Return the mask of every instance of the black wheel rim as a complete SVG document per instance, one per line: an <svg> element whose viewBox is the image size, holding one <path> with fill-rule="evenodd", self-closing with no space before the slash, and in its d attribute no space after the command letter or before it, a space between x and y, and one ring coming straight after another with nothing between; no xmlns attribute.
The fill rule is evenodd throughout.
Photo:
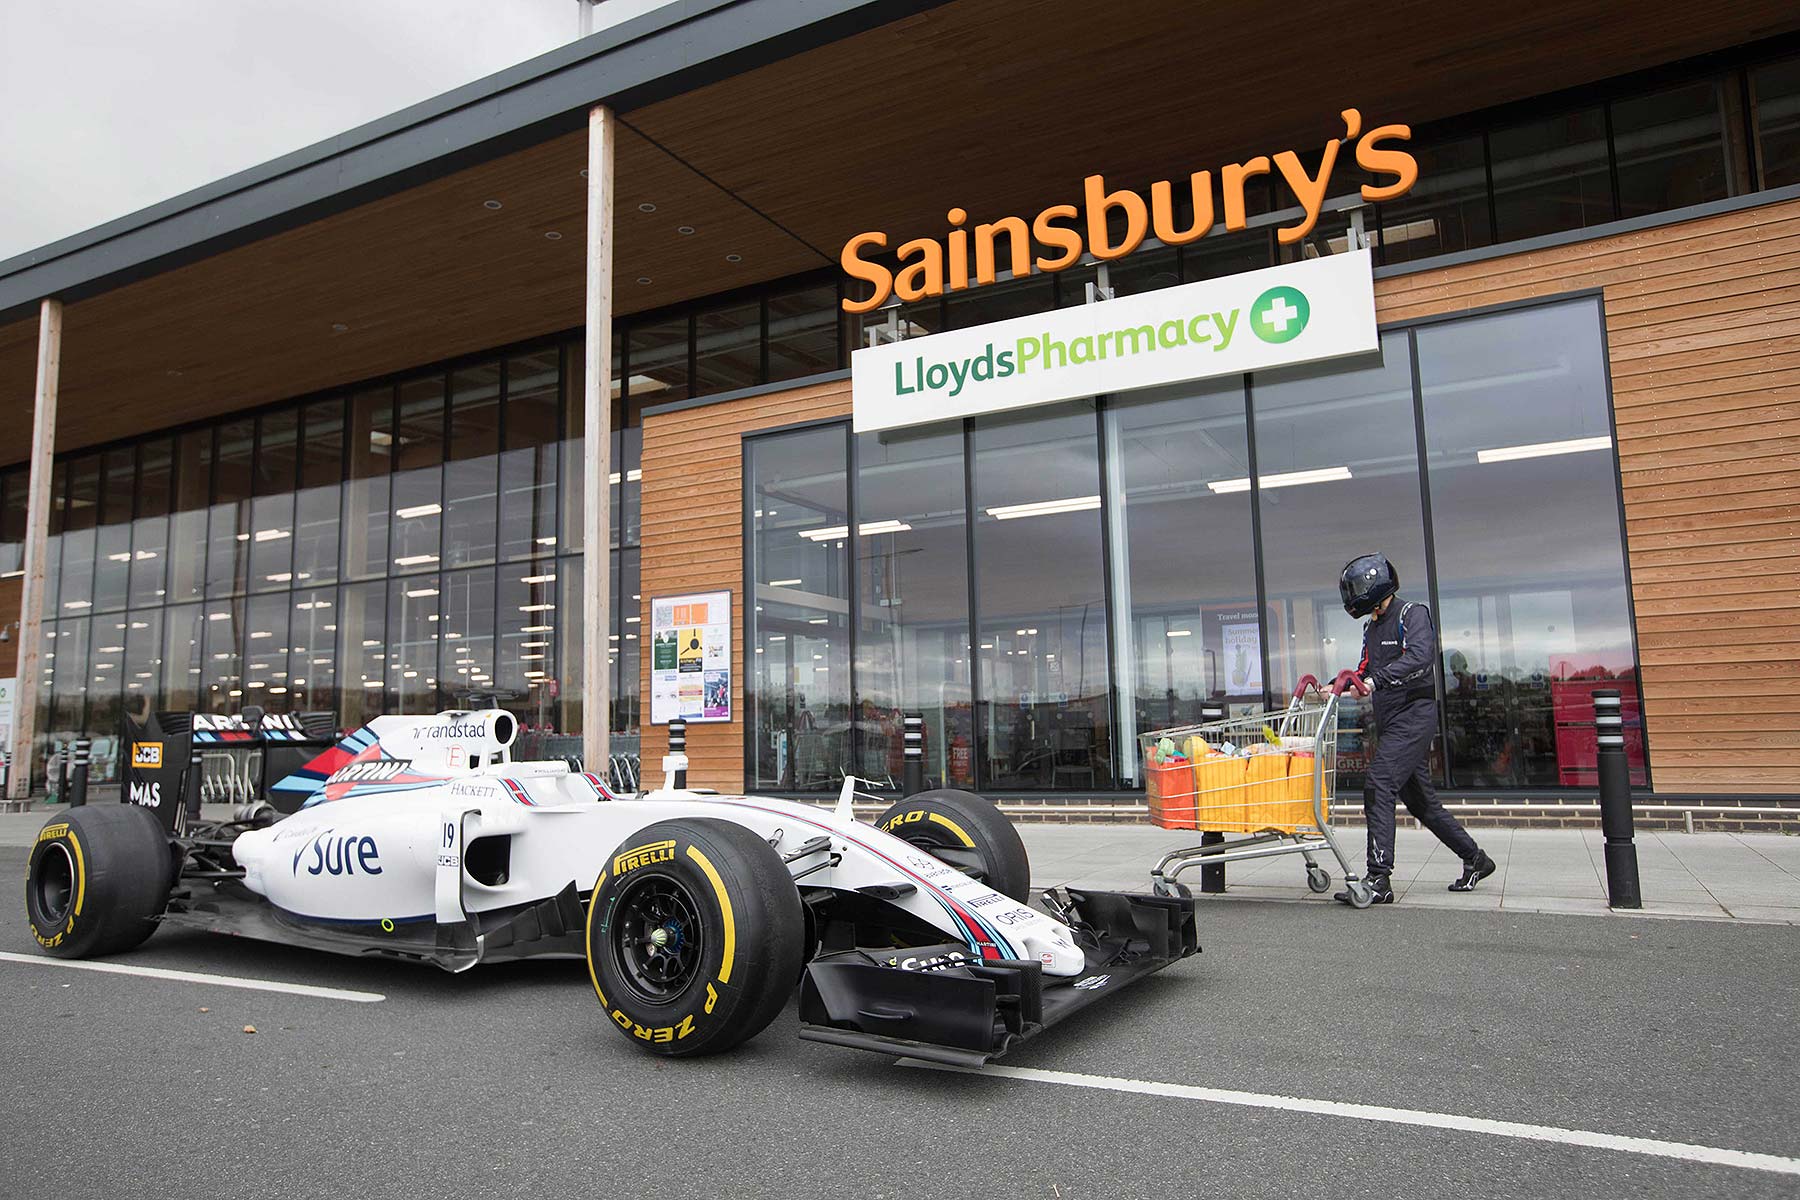
<svg viewBox="0 0 1800 1200"><path fill-rule="evenodd" d="M51 924L59 924L68 918L73 899L75 882L75 868L67 847L62 842L52 842L39 861L34 884L38 909Z"/></svg>
<svg viewBox="0 0 1800 1200"><path fill-rule="evenodd" d="M699 973L705 947L699 907L691 893L677 880L666 875L650 873L629 883L616 904L611 930L611 952L619 974L628 989L638 998L650 1004L668 1004L682 995Z"/></svg>

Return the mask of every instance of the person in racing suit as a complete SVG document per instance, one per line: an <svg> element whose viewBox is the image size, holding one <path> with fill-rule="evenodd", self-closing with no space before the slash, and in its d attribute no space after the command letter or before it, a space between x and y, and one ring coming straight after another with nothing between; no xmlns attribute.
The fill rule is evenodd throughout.
<svg viewBox="0 0 1800 1200"><path fill-rule="evenodd" d="M1370 554L1351 561L1340 575L1340 597L1352 617L1370 617L1364 628L1363 657L1355 673L1371 691L1377 737L1374 755L1365 775L1364 808L1367 827L1367 880L1375 904L1395 902L1390 880L1395 858L1395 807L1397 801L1459 857L1465 867L1460 878L1448 886L1451 891L1468 892L1496 869L1494 862L1438 800L1431 779L1429 748L1439 729L1434 670L1438 643L1428 607L1398 598L1398 572L1384 556ZM1349 892L1339 892L1335 898L1349 903Z"/></svg>

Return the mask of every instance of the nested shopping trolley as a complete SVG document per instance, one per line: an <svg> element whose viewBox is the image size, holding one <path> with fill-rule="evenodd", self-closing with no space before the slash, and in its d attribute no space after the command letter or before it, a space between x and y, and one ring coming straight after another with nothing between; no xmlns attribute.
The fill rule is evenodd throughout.
<svg viewBox="0 0 1800 1200"><path fill-rule="evenodd" d="M1164 828L1250 835L1168 852L1151 871L1155 892L1166 895L1189 894L1179 876L1193 867L1289 854L1304 856L1308 887L1319 894L1331 887L1331 877L1315 856L1328 850L1342 869L1351 903L1360 909L1372 903L1369 887L1353 869L1330 825L1330 807L1335 796L1338 700L1347 686L1363 692L1362 682L1346 670L1327 689L1311 676L1304 676L1285 709L1140 734L1151 819Z"/></svg>

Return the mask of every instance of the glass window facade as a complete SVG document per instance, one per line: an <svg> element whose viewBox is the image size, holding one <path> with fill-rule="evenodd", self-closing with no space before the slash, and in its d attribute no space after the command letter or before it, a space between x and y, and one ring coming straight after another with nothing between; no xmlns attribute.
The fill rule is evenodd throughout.
<svg viewBox="0 0 1800 1200"><path fill-rule="evenodd" d="M1396 562L1404 598L1432 605L1441 634L1446 703L1432 770L1445 787L1537 790L1593 786L1590 691L1603 684L1635 696L1635 658L1599 300L1582 298L1388 330L1368 357L856 437L840 422L746 439L750 678L746 763L751 786L828 792L849 772L882 786L897 778L899 715L925 714L928 781L1000 792L1099 792L1141 786L1137 733L1198 720L1207 701L1241 712L1282 703L1303 675L1327 678L1360 660L1362 624L1343 613L1335 585L1344 561L1378 551ZM1352 699L1340 713L1340 769L1355 787L1375 742L1370 712ZM1633 768L1647 780L1640 728Z"/></svg>
<svg viewBox="0 0 1800 1200"><path fill-rule="evenodd" d="M255 702L270 711L329 711L347 728L385 712L416 713L491 701L514 712L537 753L580 753L580 559L560 547L580 545L560 527L562 473L580 466L579 402L579 345L565 340L306 400L59 461L48 558L52 595L47 603L44 713L35 767L41 774L49 750L84 732L96 740L97 779L113 779L124 707L229 712ZM623 427L614 433L614 736L618 749L635 750L637 723L637 562L640 429ZM22 552L26 471L0 472L0 567L16 572Z"/></svg>

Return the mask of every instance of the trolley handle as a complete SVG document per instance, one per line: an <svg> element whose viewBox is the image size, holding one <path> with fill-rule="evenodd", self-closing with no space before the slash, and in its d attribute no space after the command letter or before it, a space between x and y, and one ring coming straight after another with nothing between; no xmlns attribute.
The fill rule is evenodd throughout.
<svg viewBox="0 0 1800 1200"><path fill-rule="evenodd" d="M1292 695L1292 701L1297 702L1301 700L1309 688L1316 690L1324 691L1316 676L1309 674L1301 677Z"/></svg>
<svg viewBox="0 0 1800 1200"><path fill-rule="evenodd" d="M1332 695L1341 696L1346 689L1346 685L1353 687L1357 694L1362 697L1370 696L1370 690L1353 670L1346 669L1338 673L1332 685Z"/></svg>

